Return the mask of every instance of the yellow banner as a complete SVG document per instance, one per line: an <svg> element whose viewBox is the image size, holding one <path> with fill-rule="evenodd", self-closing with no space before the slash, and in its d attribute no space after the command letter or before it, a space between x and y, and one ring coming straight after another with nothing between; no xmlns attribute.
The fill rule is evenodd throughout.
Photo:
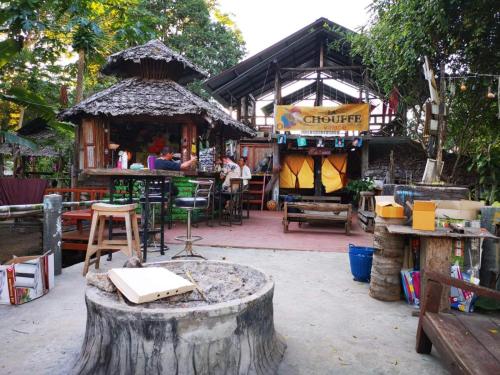
<svg viewBox="0 0 500 375"><path fill-rule="evenodd" d="M369 104L347 104L334 107L308 107L288 105L275 106L275 118L276 130L281 131L288 131L292 130L303 131L329 131L333 132L340 131L369 131Z"/></svg>

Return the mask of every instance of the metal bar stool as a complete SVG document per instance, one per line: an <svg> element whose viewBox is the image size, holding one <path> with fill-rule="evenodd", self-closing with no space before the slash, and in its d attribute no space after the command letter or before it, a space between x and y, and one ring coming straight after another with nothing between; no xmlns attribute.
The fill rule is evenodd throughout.
<svg viewBox="0 0 500 375"><path fill-rule="evenodd" d="M185 243L185 248L171 258L173 259L191 257L196 257L204 259L207 259L201 255L194 252L192 248L192 243L202 239L202 236L192 236L191 231L191 217L193 209L206 209L210 203L210 192L212 191L213 181L207 180L200 181L196 180L189 180L196 186L194 196L192 197L183 197L174 199L176 207L187 210L187 231L185 236L178 236L174 239Z"/></svg>
<svg viewBox="0 0 500 375"><path fill-rule="evenodd" d="M90 265L95 264L95 268L98 269L101 254L101 250L121 250L130 257L135 250L137 256L142 260L140 245L140 238L136 212L137 204L118 205L98 203L92 206L92 220L84 265L83 274L85 276L89 269ZM126 240L112 240L104 239L105 220L112 220L112 218L122 218L125 220L126 232ZM97 231L97 244L94 244L96 229ZM95 254L95 259L89 259Z"/></svg>

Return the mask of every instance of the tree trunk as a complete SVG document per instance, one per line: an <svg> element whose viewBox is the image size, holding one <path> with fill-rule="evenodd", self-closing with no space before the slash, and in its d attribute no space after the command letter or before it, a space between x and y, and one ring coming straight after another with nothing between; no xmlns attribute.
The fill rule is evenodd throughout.
<svg viewBox="0 0 500 375"><path fill-rule="evenodd" d="M85 336L80 355L71 373L84 375L117 374L170 374L175 375L214 374L265 375L276 374L287 346L274 328L273 301L274 283L269 279L256 292L221 303L177 308L160 303L135 305L122 300L114 293L108 293L89 285L86 292L87 320ZM184 270L189 268L197 278L202 273L216 277L212 267L223 267L211 261L201 262L186 261L179 266L173 263L169 266ZM224 266L227 270L217 268L222 279L232 271L237 279L239 265ZM214 298L212 283L198 284ZM243 273L250 279L259 278L257 274Z"/></svg>
<svg viewBox="0 0 500 375"><path fill-rule="evenodd" d="M79 58L78 56L77 69L77 78L76 87L75 104L79 103L83 98L84 80L85 58L85 52L82 48L78 52Z"/></svg>

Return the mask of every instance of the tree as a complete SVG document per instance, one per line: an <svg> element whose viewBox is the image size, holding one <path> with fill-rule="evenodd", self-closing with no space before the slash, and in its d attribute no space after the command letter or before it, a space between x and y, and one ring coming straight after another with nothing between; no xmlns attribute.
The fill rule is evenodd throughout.
<svg viewBox="0 0 500 375"><path fill-rule="evenodd" d="M485 96L488 85L492 85L494 79L487 74L498 74L500 67L500 14L497 0L479 0L472 2L465 0L431 0L427 1L413 0L374 0L370 8L372 16L368 24L360 30L359 34L348 37L353 47L353 53L362 57L364 62L372 71L371 77L383 91L390 92L393 87L397 87L403 101L412 112L407 129L409 135L425 144L422 134L423 122L423 105L429 96L427 83L424 79L422 69L422 58L428 56L435 72L439 72L439 64L444 62L446 76L468 76L479 74L467 82L470 88L466 95L449 88L446 98L450 113L448 124L446 147L448 151L454 151L458 156L458 164L463 156L471 160L497 160L498 147L487 147L498 142L498 121L490 107L495 104ZM495 191L498 184L498 176L492 181L485 171L476 163L476 170L484 181L489 180L489 191ZM463 111L470 114L469 118L463 115ZM460 83L455 80L452 85L456 86Z"/></svg>

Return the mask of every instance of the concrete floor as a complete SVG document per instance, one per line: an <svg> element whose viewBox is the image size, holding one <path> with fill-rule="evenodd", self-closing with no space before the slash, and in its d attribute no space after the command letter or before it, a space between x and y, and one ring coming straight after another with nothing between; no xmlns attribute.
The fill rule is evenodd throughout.
<svg viewBox="0 0 500 375"><path fill-rule="evenodd" d="M431 356L417 354L414 349L418 318L410 316L412 309L403 302L385 303L368 297L368 284L354 282L350 274L348 255L343 253L258 250L228 248L201 247L197 249L210 259L221 259L253 266L273 276L276 283L274 301L276 330L285 337L288 346L278 374L404 374L408 373L431 374L446 374L434 350ZM0 353L0 374L67 374L80 349L85 329L86 313L84 298L85 279L81 276L82 263L63 270L63 275L56 277L56 287L46 296L21 306L0 306L0 335L2 342ZM100 261L106 267L121 266L125 259L122 254L115 254L112 263ZM147 260L154 261L163 259L156 253L152 253ZM171 256L176 249L166 252Z"/></svg>

